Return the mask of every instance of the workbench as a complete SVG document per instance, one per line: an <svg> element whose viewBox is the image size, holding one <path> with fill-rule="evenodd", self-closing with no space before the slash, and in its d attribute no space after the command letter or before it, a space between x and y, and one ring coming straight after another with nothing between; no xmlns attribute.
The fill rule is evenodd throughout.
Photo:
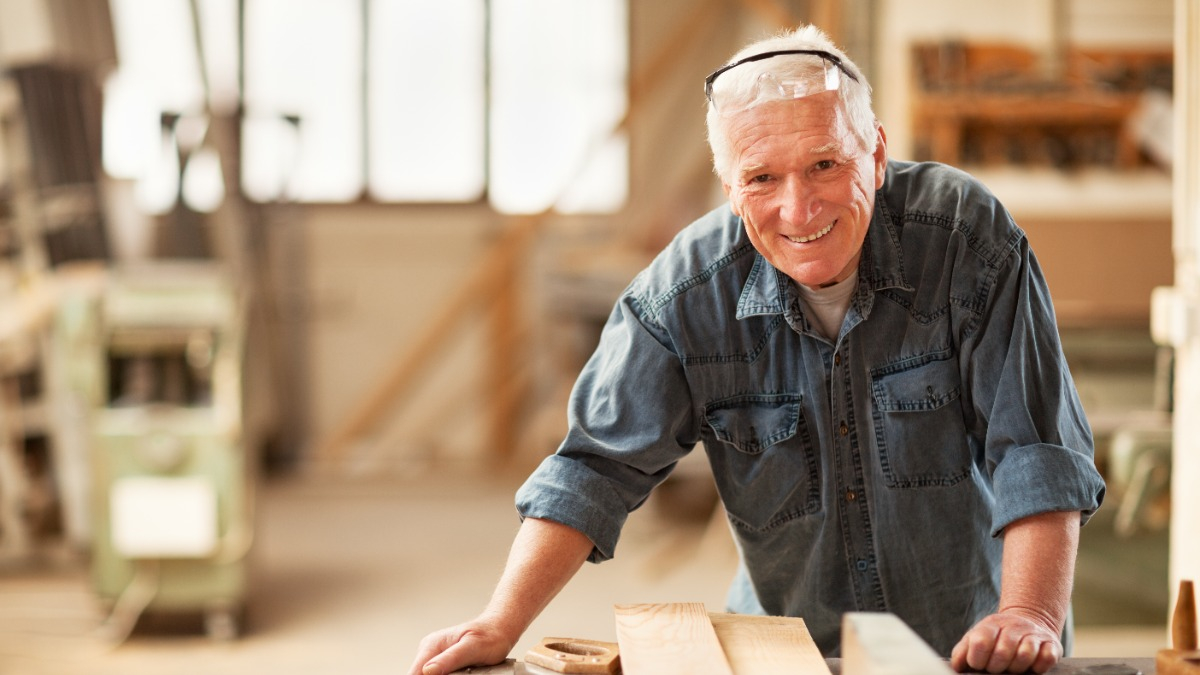
<svg viewBox="0 0 1200 675"><path fill-rule="evenodd" d="M1109 664L1127 665L1138 670L1144 675L1156 675L1155 660L1152 656L1122 659L1112 658L1065 658L1050 671L1048 675L1081 675L1088 667ZM528 672L524 668L522 662L510 660L504 664L493 666L472 667L458 671L451 675L522 675ZM841 675L841 658L826 659L832 675ZM543 670L538 673L549 672Z"/></svg>
<svg viewBox="0 0 1200 675"><path fill-rule="evenodd" d="M609 674L622 669L630 675L670 675L674 673L717 675L797 673L842 675L844 668L856 675L931 675L935 673L954 675L947 661L896 615L884 612L846 612L841 619L841 658L825 658L816 646L802 618L743 615L708 611L701 602L614 604L618 642L548 636L526 653L523 661L509 659L503 664L461 670L472 675L528 675L556 672ZM1152 657L1116 658L1066 658L1049 671L1053 675L1156 675L1156 658L1165 655L1161 651ZM1195 641L1172 637L1185 652L1171 652L1165 662L1175 663L1177 657L1191 658ZM1194 621L1176 631L1185 639ZM1164 670L1183 672L1169 664Z"/></svg>
<svg viewBox="0 0 1200 675"><path fill-rule="evenodd" d="M1076 675L1088 667L1106 664L1117 664L1126 665L1141 671L1142 675L1155 675L1155 657L1123 658L1065 658L1050 671L1048 675ZM841 659L827 659L832 675L841 675Z"/></svg>

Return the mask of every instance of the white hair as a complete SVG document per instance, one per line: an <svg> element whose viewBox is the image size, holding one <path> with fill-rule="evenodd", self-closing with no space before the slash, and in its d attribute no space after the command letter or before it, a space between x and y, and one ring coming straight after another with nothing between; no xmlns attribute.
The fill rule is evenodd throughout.
<svg viewBox="0 0 1200 675"><path fill-rule="evenodd" d="M743 48L727 62L732 63L752 55L781 50L821 50L836 56L847 71L853 74L857 82L843 76L838 90L838 98L848 118L851 132L861 142L863 149L873 149L876 136L876 119L872 109L870 87L860 70L843 52L836 47L825 33L815 26L807 25L753 43ZM819 76L825 65L816 59L768 58L740 65L720 74L720 99L747 102L754 97L753 92L760 77L767 74L782 78ZM725 122L729 117L721 113L713 103L708 101L706 118L708 139L713 156L714 170L722 180L728 182L731 160L731 149Z"/></svg>

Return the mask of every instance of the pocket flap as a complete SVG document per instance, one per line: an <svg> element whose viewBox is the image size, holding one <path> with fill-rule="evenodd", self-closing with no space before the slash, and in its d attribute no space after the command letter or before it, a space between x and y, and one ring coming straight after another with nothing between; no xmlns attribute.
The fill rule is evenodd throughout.
<svg viewBox="0 0 1200 675"><path fill-rule="evenodd" d="M752 454L761 453L765 448L796 435L799 420L802 397L797 394L754 394L735 397L714 402L706 405L706 419L719 440L733 445L741 451Z"/></svg>
<svg viewBox="0 0 1200 675"><path fill-rule="evenodd" d="M959 398L961 390L957 361L953 359L943 359L898 372L877 376L872 385L874 398L879 409L888 412L925 411L937 409Z"/></svg>

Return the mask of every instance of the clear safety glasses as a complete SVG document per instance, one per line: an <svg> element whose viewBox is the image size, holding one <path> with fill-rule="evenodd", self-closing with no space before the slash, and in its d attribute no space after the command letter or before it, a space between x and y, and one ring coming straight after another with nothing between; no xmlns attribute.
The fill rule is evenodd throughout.
<svg viewBox="0 0 1200 675"><path fill-rule="evenodd" d="M724 114L744 110L760 103L771 101L792 100L824 92L837 90L840 86L842 73L857 82L857 77L845 67L837 56L823 50L779 50L755 54L718 68L705 78L704 90L706 98L717 111ZM811 70L808 75L780 75L769 72L761 73L749 83L740 82L741 86L713 87L720 75L741 65L775 57L796 55L819 57L825 67L819 71Z"/></svg>

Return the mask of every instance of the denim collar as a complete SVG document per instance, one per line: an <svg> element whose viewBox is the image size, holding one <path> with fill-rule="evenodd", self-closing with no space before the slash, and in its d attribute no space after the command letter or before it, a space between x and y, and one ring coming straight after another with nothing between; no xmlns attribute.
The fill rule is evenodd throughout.
<svg viewBox="0 0 1200 675"><path fill-rule="evenodd" d="M887 207L881 190L876 193L874 214L864 242L863 253L859 263L859 285L854 302L860 309L864 317L868 314L874 293L885 288L895 288L912 292L912 287L905 278L902 251L895 221ZM793 281L782 272L772 266L760 253L756 253L754 261L738 301L736 319L763 315L782 314L796 295Z"/></svg>

